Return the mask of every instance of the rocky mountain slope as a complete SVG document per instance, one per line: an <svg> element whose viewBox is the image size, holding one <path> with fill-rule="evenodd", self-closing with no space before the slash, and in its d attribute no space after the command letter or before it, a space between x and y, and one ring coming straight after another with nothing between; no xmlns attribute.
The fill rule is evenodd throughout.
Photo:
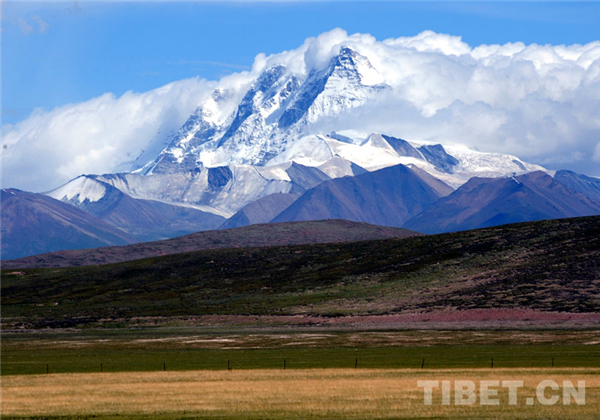
<svg viewBox="0 0 600 420"><path fill-rule="evenodd" d="M457 146L412 142L386 135L345 130L343 126L335 132L323 133L319 131L320 123L333 121L351 110L373 107L391 88L368 59L344 45L325 66L319 66L300 72L279 64L265 69L251 85L234 89L217 88L211 97L201 104L161 153L144 167L134 173L102 175L94 178L109 184L134 198L192 207L228 218L256 199L275 193L301 193L327 179L358 175L362 173L400 164L416 166L456 189L473 176L501 176L543 169L508 155L478 152ZM61 191L68 190L84 199L85 191L74 192L79 184L74 181L50 193L54 198L70 201Z"/></svg>
<svg viewBox="0 0 600 420"><path fill-rule="evenodd" d="M224 222L225 218L210 212L206 212L190 207L173 205L153 200L134 198L95 176L80 176L70 184L53 191L48 195L60 198L64 201L89 213L135 237L139 241L149 241L170 238L204 230L214 229Z"/></svg>
<svg viewBox="0 0 600 420"><path fill-rule="evenodd" d="M3 260L38 254L59 249L79 249L128 244L136 242L135 238L92 215L75 207L41 194L35 194L13 189L1 189L1 256Z"/></svg>
<svg viewBox="0 0 600 420"><path fill-rule="evenodd" d="M403 225L405 227L427 233L435 233L465 230L518 222L581 216L600 214L600 201L596 201L569 188L543 172L534 172L518 176L506 178L473 178L450 195L443 198Z"/></svg>
<svg viewBox="0 0 600 420"><path fill-rule="evenodd" d="M324 182L308 191L271 221L276 222L326 219L338 218L371 223L380 225L400 227L408 220L441 198L441 194L424 181L409 168L403 165L399 165L352 177L345 177Z"/></svg>
<svg viewBox="0 0 600 420"><path fill-rule="evenodd" d="M572 190L582 194L595 201L600 202L600 179L590 177L565 170L555 172L554 179Z"/></svg>
<svg viewBox="0 0 600 420"><path fill-rule="evenodd" d="M224 92L217 89L209 100L200 106L185 124L170 144L144 172L148 173L171 173L194 169L199 166L221 166L234 163L263 166L286 150L300 137L307 134L308 126L328 117L334 116L345 110L364 105L389 88L367 58L347 47L342 47L325 68L315 68L302 75L282 65L275 65L264 70L239 101L231 101L230 96L238 97L232 92Z"/></svg>
<svg viewBox="0 0 600 420"><path fill-rule="evenodd" d="M245 206L220 226L219 229L228 229L251 225L255 224L268 223L280 213L290 206L300 195L290 194L276 193L261 198Z"/></svg>

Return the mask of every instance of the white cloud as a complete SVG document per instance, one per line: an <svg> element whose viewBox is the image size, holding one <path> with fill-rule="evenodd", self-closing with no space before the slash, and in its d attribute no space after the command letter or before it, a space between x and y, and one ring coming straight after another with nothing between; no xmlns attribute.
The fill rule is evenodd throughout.
<svg viewBox="0 0 600 420"><path fill-rule="evenodd" d="M485 151L515 154L524 159L556 168L563 167L598 176L600 168L592 159L600 134L600 40L585 45L559 46L516 43L471 47L458 37L426 31L416 36L377 41L370 35L348 35L340 29L307 40L299 49L268 57L261 56L255 63L255 70L279 62L293 62L293 69L307 69L312 65L321 66L336 53L341 45L348 45L367 57L393 88L393 93L370 109L354 109L332 121L323 122L315 129L353 129L384 132L411 139L464 144Z"/></svg>
<svg viewBox="0 0 600 420"><path fill-rule="evenodd" d="M20 31L25 35L29 35L34 31L34 27L28 22L29 18L26 19L22 17L14 18L14 16L11 20L16 23ZM39 15L34 15L30 17L37 25L37 32L41 34L45 32L50 26L49 23L45 22Z"/></svg>
<svg viewBox="0 0 600 420"><path fill-rule="evenodd" d="M39 33L43 33L48 29L50 25L46 22L38 15L33 15L32 18L38 25L38 29Z"/></svg>
<svg viewBox="0 0 600 420"><path fill-rule="evenodd" d="M188 78L145 93L128 92L118 98L109 93L82 103L65 105L50 111L37 110L26 120L13 126L3 127L2 185L34 191L47 191L83 173L105 173L129 167L143 152L145 156L156 156L173 134L194 110L198 103L204 100L212 91L214 83Z"/></svg>
<svg viewBox="0 0 600 420"><path fill-rule="evenodd" d="M21 32L26 35L29 35L33 30L32 26L27 23L25 19L21 18L17 18L17 23Z"/></svg>
<svg viewBox="0 0 600 420"><path fill-rule="evenodd" d="M393 89L390 94L368 109L355 108L335 120L321 122L318 128L324 131L348 129L383 132L409 139L465 144L483 151L511 153L534 163L545 164L551 169L564 168L600 177L598 143L600 136L600 41L573 46L527 45L519 42L502 45L469 46L458 37L426 31L416 36L379 41L367 34L349 35L340 28L305 40L299 48L269 56L262 54L257 56L250 72L233 73L216 83L187 80L174 83L153 91L139 94L129 92L117 99L110 93L79 104L66 105L51 111L38 111L25 121L4 130L4 185L34 190L50 189L82 173L103 173L125 168L145 149L148 160L164 145L166 132L176 130L199 103L218 85L232 98L241 98L254 77L267 67L277 63L285 64L295 73L306 74L311 68L323 68L342 45L347 45L367 57Z"/></svg>

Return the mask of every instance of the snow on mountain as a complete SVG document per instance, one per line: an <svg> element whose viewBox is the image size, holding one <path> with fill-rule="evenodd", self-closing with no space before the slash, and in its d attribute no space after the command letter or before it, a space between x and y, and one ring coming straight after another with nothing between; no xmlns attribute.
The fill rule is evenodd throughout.
<svg viewBox="0 0 600 420"><path fill-rule="evenodd" d="M500 177L512 174L521 174L529 172L539 171L548 172L546 169L538 165L528 163L523 161L515 156L497 153L486 153L472 150L464 146L458 145L448 145L444 146L448 153L457 159L458 163L454 169L454 172L460 175L460 186L473 177ZM448 178L449 183L457 187L456 183L451 182ZM445 176L439 175L440 179L444 180Z"/></svg>
<svg viewBox="0 0 600 420"><path fill-rule="evenodd" d="M290 149L297 149L296 141L309 133L311 126L325 119L338 115L346 110L365 105L390 88L366 58L350 48L342 46L326 68L320 70L312 69L307 75L297 74L280 64L265 69L246 92L235 109L231 109L232 102L218 89L210 99L203 103L183 126L170 144L147 170L145 174L169 173L193 169L199 166L221 166L231 164L248 164L262 166L283 162L277 157L283 153L295 155ZM327 153L326 148L318 153Z"/></svg>
<svg viewBox="0 0 600 420"><path fill-rule="evenodd" d="M225 217L229 217L245 205L258 198L267 195L280 192L290 192L293 182L274 178L269 179L265 177L255 168L249 165L230 165L221 167L205 168L197 168L191 171L167 174L156 174L149 176L133 174L102 175L100 179L133 197L148 199L187 206L214 213Z"/></svg>
<svg viewBox="0 0 600 420"><path fill-rule="evenodd" d="M96 181L93 177L82 175L73 180L45 194L55 199L67 202L80 204L86 201L92 202L96 202L103 198L107 192L105 186L100 182Z"/></svg>
<svg viewBox="0 0 600 420"><path fill-rule="evenodd" d="M376 133L369 134L353 131L341 131L325 135L313 135L302 137L272 162L296 161L308 166L319 166L336 159L352 163L367 170L372 171L399 164L413 165L426 171L455 188L465 183L473 176L498 177L546 169L536 165L527 163L512 155L478 152L459 145L446 146L424 142L408 141ZM337 173L341 176L352 175L340 169L343 164L339 161L340 166L330 172L332 175Z"/></svg>
<svg viewBox="0 0 600 420"><path fill-rule="evenodd" d="M544 169L538 166L527 164L510 155L481 153L458 146L446 146L408 141L375 133L370 134L341 129L328 135L313 132L319 127L319 122L333 118L351 109L376 103L379 97L392 89L367 58L343 45L325 68L309 70L304 74L296 74L281 64L266 68L242 96L216 90L210 99L203 103L182 127L171 143L146 170L146 175L176 173L200 168L240 164L266 168L296 162L306 166L320 166L329 161L328 172L335 176L354 175L348 166L334 159L339 158L370 171L399 164L417 166L456 188L473 176L498 176ZM241 98L235 106L230 98Z"/></svg>
<svg viewBox="0 0 600 420"><path fill-rule="evenodd" d="M365 137L365 133L347 132L342 131L336 135L355 136L354 143L340 142L330 137L327 140L339 156L351 161L371 171L396 164L413 165L424 170L455 188L463 184L474 176L497 177L542 170L548 172L540 166L524 162L515 156L504 154L479 152L460 145L450 145L432 144L428 142L408 141L384 135L372 134L359 145L360 140Z"/></svg>
<svg viewBox="0 0 600 420"><path fill-rule="evenodd" d="M27 120L5 129L3 155L4 183L27 189L48 190L83 173L168 173L233 164L271 165L273 158L290 149L301 137L351 129L447 144L464 144L481 150L514 154L530 161L546 162L556 170L565 168L597 175L599 95L594 95L600 82L600 40L583 45L543 45L516 43L470 46L459 37L426 31L416 36L379 40L368 34L351 34L338 28L307 39L301 46L270 55L257 54L250 70L237 72L213 81L194 79L175 82L145 93L127 92L119 97L109 93L87 101L33 113Z"/></svg>
<svg viewBox="0 0 600 420"><path fill-rule="evenodd" d="M78 208L127 233L138 240L144 241L164 239L195 232L201 230L214 229L224 222L224 217L217 215L212 212L204 212L198 209L154 200L133 197L103 181L101 176L82 176L48 193L49 196Z"/></svg>
<svg viewBox="0 0 600 420"><path fill-rule="evenodd" d="M308 167L295 163L289 163L272 167L257 167L249 165L231 165L211 168L203 167L184 172L159 174L147 176L129 173L82 176L48 193L52 197L79 207L84 203L101 200L108 194L117 191L135 199L151 200L163 203L193 208L225 217L229 217L251 202L264 196L276 193L301 193L330 177L315 167Z"/></svg>
<svg viewBox="0 0 600 420"><path fill-rule="evenodd" d="M379 134L372 134L361 143L361 137L357 138L351 143L343 142L329 136L322 136L323 140L327 143L333 152L334 156L339 156L354 163L367 170L372 171L399 164L408 164L414 161L410 159L404 159L400 156L383 140Z"/></svg>
<svg viewBox="0 0 600 420"><path fill-rule="evenodd" d="M322 63L298 71L293 62L277 63L265 67L252 82L218 86L210 97L202 102L156 159L134 173L111 174L91 177L80 177L49 193L52 197L75 204L100 200L106 193L105 183L134 198L190 207L228 218L253 201L274 193L301 193L327 179L355 175L401 164L421 169L456 189L474 176L498 177L544 169L524 162L513 156L478 152L464 147L409 141L379 133L363 133L341 127L328 135L318 131L324 121L330 123L349 111L367 109L391 92L392 87L366 57L348 46L340 45L332 56Z"/></svg>
<svg viewBox="0 0 600 420"><path fill-rule="evenodd" d="M362 174L367 172L365 169L346 159L337 156L317 167L331 178L338 178L346 176L354 176Z"/></svg>

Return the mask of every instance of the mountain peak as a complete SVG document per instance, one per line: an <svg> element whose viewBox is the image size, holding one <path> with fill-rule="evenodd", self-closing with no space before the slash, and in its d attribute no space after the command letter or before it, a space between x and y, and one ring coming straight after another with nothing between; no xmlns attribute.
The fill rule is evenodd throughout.
<svg viewBox="0 0 600 420"><path fill-rule="evenodd" d="M330 77L335 74L339 77L355 83L362 86L384 85L384 80L380 73L374 68L368 58L360 54L356 51L347 46L343 45L337 55L333 57L330 63Z"/></svg>
<svg viewBox="0 0 600 420"><path fill-rule="evenodd" d="M363 58L357 52L346 46L342 46L338 54L332 58L330 64L332 67L349 68L356 68L358 63L357 63L359 56Z"/></svg>
<svg viewBox="0 0 600 420"><path fill-rule="evenodd" d="M326 118L334 117L355 107L366 105L383 90L390 87L383 83L382 77L365 56L347 46L342 46L326 68L321 70L313 69L306 75L293 74L285 65L277 64L264 69L245 92L233 95L239 99L235 103L224 99L224 93L219 90L218 101L213 97L201 104L179 131L171 143L159 156L146 173L171 173L186 172L202 166L221 166L231 164L248 164L262 166L266 165L310 131L310 126ZM225 118L223 110L229 107L230 111Z"/></svg>

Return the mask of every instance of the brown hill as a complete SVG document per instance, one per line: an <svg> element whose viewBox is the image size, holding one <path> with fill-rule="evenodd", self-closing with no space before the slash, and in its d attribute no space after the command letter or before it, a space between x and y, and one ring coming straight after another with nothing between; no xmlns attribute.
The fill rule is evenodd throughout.
<svg viewBox="0 0 600 420"><path fill-rule="evenodd" d="M224 222L218 229L230 229L255 224L268 223L276 216L292 204L299 196L298 194L278 193L274 193L258 199L250 203Z"/></svg>
<svg viewBox="0 0 600 420"><path fill-rule="evenodd" d="M154 242L140 243L124 246L77 250L60 251L2 262L2 268L33 268L83 266L115 263L180 253L212 249L274 246L342 242L408 237L421 234L399 228L385 227L343 220L322 220L317 221L264 224L255 225L232 229L200 232L176 238Z"/></svg>
<svg viewBox="0 0 600 420"><path fill-rule="evenodd" d="M597 319L600 307L600 216L591 217L523 223L455 233L369 241L236 249L213 249L101 266L40 269L2 270L1 298L3 326L8 329L87 326L126 322L143 317L246 316L246 323L253 316L335 317L384 315L393 316L402 315L409 324L411 315L418 314L423 321L434 311L433 321L441 315L464 316L474 321L490 315L497 320L503 317L524 320L547 312L549 320L558 320L556 314L591 314L582 319Z"/></svg>

